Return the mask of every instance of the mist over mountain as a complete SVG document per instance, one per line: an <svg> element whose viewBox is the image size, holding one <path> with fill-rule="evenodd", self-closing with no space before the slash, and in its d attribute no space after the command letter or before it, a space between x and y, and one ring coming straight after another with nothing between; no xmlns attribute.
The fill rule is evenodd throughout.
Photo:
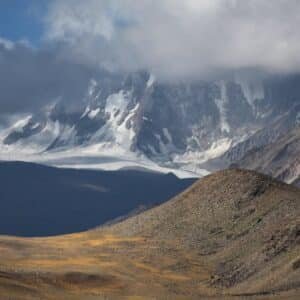
<svg viewBox="0 0 300 300"><path fill-rule="evenodd" d="M224 79L208 81L200 80L168 82L157 79L154 74L144 71L134 73L119 74L104 72L88 79L86 87L82 87L81 98L71 104L68 96L58 98L36 110L19 115L11 113L9 125L3 126L0 135L0 155L2 159L44 162L51 165L111 169L117 169L123 167L142 167L168 172L172 170L181 176L190 177L207 174L207 170L219 169L241 159L248 151L272 142L300 124L300 75L257 77L241 72Z"/></svg>

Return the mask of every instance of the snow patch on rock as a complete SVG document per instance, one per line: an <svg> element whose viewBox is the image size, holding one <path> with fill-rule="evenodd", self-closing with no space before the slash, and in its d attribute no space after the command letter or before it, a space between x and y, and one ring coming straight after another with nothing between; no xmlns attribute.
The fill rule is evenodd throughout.
<svg viewBox="0 0 300 300"><path fill-rule="evenodd" d="M19 132L23 132L25 126L29 123L32 118L32 116L30 115L18 121L11 127L10 131L13 132L11 131Z"/></svg>
<svg viewBox="0 0 300 300"><path fill-rule="evenodd" d="M88 116L90 119L94 119L99 113L100 112L100 108L97 108L97 109L89 111Z"/></svg>
<svg viewBox="0 0 300 300"><path fill-rule="evenodd" d="M262 81L257 81L245 78L244 77L240 75L236 75L235 78L235 82L240 86L244 96L248 103L252 108L253 112L256 113L256 101L260 101L264 99L265 97L265 92L264 88L263 83Z"/></svg>
<svg viewBox="0 0 300 300"><path fill-rule="evenodd" d="M148 88L152 87L155 82L156 79L154 75L152 74L151 73L147 82L147 88Z"/></svg>
<svg viewBox="0 0 300 300"><path fill-rule="evenodd" d="M222 132L230 133L230 126L228 122L227 121L227 111L226 106L228 102L227 91L226 86L226 82L222 80L223 81L218 82L217 85L220 89L220 92L221 96L219 99L215 99L215 103L217 106L219 111L220 117L220 127Z"/></svg>
<svg viewBox="0 0 300 300"><path fill-rule="evenodd" d="M211 159L213 159L220 156L226 152L228 150L229 150L232 144L232 140L228 138L224 138L216 141L212 143L210 147L207 150L203 151L188 151L181 155L177 154L173 157L174 164L178 163L176 164L184 165L186 170L187 169L190 171L195 173L199 173L199 165Z"/></svg>

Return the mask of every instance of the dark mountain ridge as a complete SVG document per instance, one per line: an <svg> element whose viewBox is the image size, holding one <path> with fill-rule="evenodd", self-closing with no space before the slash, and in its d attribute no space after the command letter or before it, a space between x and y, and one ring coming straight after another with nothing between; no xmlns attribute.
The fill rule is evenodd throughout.
<svg viewBox="0 0 300 300"><path fill-rule="evenodd" d="M96 171L61 169L35 164L19 162L0 162L0 234L27 236L45 236L76 232L90 229L111 220L127 214L141 206L151 206L159 204L169 199L189 186L194 181L193 179L181 180L172 174L163 174L144 171L127 170L117 171Z"/></svg>

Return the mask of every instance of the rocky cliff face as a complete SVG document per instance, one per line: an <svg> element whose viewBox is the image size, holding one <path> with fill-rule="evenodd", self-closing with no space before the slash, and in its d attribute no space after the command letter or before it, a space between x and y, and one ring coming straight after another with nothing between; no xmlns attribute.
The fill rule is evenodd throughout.
<svg viewBox="0 0 300 300"><path fill-rule="evenodd" d="M300 189L300 177L294 181L293 184L294 185L299 187Z"/></svg>
<svg viewBox="0 0 300 300"><path fill-rule="evenodd" d="M226 150L226 161L233 162L244 156L249 150L271 142L299 122L300 100L299 77L275 79L263 81L255 80L247 80L237 77L231 79L207 82L201 81L169 83L156 80L154 76L145 71L126 75L104 75L100 78L91 79L85 96L81 103L71 107L66 99L62 98L39 112L23 117L1 132L1 153L24 153L29 154L66 152L75 149L90 149L86 155L100 156L108 153L114 155L124 154L151 160L158 164L175 168L180 168L201 174L201 164L213 158L220 157ZM278 123L274 128L273 121Z"/></svg>
<svg viewBox="0 0 300 300"><path fill-rule="evenodd" d="M274 142L264 146L256 148L246 154L241 160L237 162L239 166L243 168L256 170L270 175L283 181L290 183L297 183L297 180L300 176L300 126L295 128L274 141Z"/></svg>
<svg viewBox="0 0 300 300"><path fill-rule="evenodd" d="M292 130L297 127L299 123L300 109L300 105L295 104L289 109L279 114L274 116L274 119L270 118L269 122L266 122L265 126L264 126L253 134L248 137L244 140L234 146L228 151L224 154L222 158L226 161L232 163L236 162L242 159L249 151L266 146L279 140L283 136L287 134Z"/></svg>

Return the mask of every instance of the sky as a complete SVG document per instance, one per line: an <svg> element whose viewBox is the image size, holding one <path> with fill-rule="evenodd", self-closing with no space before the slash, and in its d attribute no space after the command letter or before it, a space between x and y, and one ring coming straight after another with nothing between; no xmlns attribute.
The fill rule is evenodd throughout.
<svg viewBox="0 0 300 300"><path fill-rule="evenodd" d="M292 74L300 71L300 0L184 0L1 0L0 5L0 97L1 113L27 110L62 96L72 99L82 97L80 90L87 86L88 79L103 68L115 72L128 72L144 69L148 70L163 80L194 80L211 78L218 75L245 70L257 70L272 74Z"/></svg>
<svg viewBox="0 0 300 300"><path fill-rule="evenodd" d="M39 45L41 39L43 35L44 27L43 23L40 17L43 12L45 12L47 5L47 0L0 0L0 37L13 41L27 40L34 45Z"/></svg>

